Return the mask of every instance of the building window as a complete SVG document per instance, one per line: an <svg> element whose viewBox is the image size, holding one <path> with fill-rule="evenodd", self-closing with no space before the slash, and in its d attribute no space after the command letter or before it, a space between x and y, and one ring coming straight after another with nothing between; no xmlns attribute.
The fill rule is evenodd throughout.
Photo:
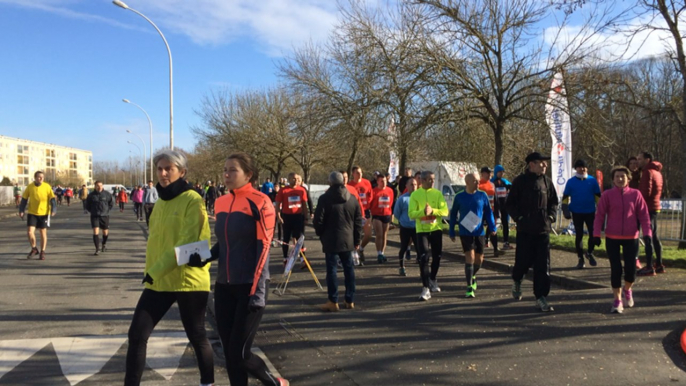
<svg viewBox="0 0 686 386"><path fill-rule="evenodd" d="M70 161L70 166L69 164L70 169L77 169L77 162L73 161Z"/></svg>

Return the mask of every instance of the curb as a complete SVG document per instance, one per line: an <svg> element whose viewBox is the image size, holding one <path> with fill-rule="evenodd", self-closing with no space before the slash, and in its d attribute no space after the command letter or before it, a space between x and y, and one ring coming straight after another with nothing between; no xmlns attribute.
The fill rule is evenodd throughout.
<svg viewBox="0 0 686 386"><path fill-rule="evenodd" d="M681 347L683 352L686 353L686 329L685 329L681 336Z"/></svg>

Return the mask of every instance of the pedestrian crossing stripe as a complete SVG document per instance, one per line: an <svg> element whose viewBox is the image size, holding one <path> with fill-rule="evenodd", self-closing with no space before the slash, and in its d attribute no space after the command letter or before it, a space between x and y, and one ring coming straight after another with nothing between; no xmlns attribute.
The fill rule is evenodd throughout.
<svg viewBox="0 0 686 386"><path fill-rule="evenodd" d="M0 378L20 364L48 345L52 344L59 361L62 372L72 386L99 372L128 339L126 335L67 337L0 341ZM147 365L167 380L170 380L179 367L180 361L188 344L188 340L184 332L168 332L164 333L155 333L148 339L147 356Z"/></svg>

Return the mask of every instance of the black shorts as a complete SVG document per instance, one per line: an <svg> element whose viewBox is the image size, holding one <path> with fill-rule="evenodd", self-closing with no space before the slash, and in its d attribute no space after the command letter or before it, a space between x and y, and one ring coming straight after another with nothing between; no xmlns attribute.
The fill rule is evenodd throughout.
<svg viewBox="0 0 686 386"><path fill-rule="evenodd" d="M91 224L92 228L99 228L105 230L109 229L109 216L91 216Z"/></svg>
<svg viewBox="0 0 686 386"><path fill-rule="evenodd" d="M39 216L30 214L28 214L27 222L27 226L30 227L34 227L38 229L44 229L48 228L47 223L48 215L43 216Z"/></svg>
<svg viewBox="0 0 686 386"><path fill-rule="evenodd" d="M389 215L385 216L379 216L376 215L372 216L373 221L374 220L377 220L383 223L383 224L387 224L391 222L392 218L393 217Z"/></svg>
<svg viewBox="0 0 686 386"><path fill-rule="evenodd" d="M463 247L463 252L468 252L472 250L477 254L483 254L484 252L485 236L459 236Z"/></svg>
<svg viewBox="0 0 686 386"><path fill-rule="evenodd" d="M368 208L367 210L364 210L364 217L367 219L371 219L372 215L371 216L371 212Z"/></svg>

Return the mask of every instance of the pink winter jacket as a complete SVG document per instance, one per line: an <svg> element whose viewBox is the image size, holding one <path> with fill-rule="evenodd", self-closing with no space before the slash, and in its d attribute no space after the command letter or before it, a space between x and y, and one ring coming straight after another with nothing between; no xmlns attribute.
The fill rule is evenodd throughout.
<svg viewBox="0 0 686 386"><path fill-rule="evenodd" d="M132 201L135 203L142 203L143 201L143 195L144 193L142 189L138 189L132 193Z"/></svg>
<svg viewBox="0 0 686 386"><path fill-rule="evenodd" d="M607 217L605 232L606 238L619 239L637 239L639 235L638 224L642 227L644 236L652 236L650 221L647 205L639 190L627 187L623 188L614 187L603 193L598 204L594 224L594 237L600 237L603 226Z"/></svg>

